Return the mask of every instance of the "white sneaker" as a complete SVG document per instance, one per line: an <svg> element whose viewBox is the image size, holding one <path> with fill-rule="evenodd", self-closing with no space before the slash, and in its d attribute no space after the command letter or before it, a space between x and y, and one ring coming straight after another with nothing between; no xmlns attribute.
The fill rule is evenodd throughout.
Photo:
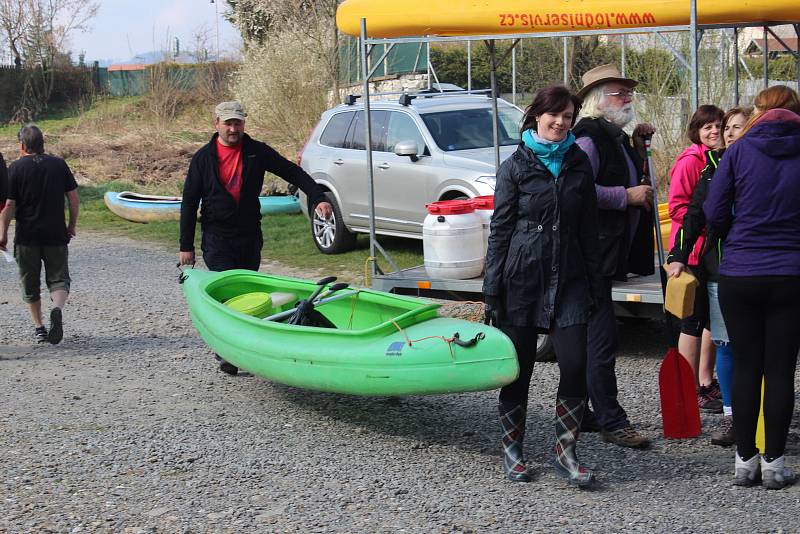
<svg viewBox="0 0 800 534"><path fill-rule="evenodd" d="M758 454L756 454L751 458L745 462L739 455L737 451L735 454L735 472L734 485L748 487L754 485L761 479L760 466L760 458Z"/></svg>
<svg viewBox="0 0 800 534"><path fill-rule="evenodd" d="M761 457L760 466L763 478L762 483L764 487L771 489L781 489L794 483L796 479L795 473L790 469L785 467L785 456L780 456L771 462L767 462L764 457Z"/></svg>

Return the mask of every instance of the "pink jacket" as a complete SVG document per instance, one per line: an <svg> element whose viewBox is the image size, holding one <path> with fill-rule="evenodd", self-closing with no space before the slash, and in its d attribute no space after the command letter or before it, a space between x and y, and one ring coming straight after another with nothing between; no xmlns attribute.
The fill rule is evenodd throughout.
<svg viewBox="0 0 800 534"><path fill-rule="evenodd" d="M683 151L677 158L674 165L670 171L670 184L668 202L669 214L672 221L670 237L670 248L674 246L675 237L681 227L695 188L699 180L702 171L706 164L705 152L709 149L701 144L692 144ZM700 252L703 248L705 240L705 231L697 240L689 259L689 265L699 265Z"/></svg>

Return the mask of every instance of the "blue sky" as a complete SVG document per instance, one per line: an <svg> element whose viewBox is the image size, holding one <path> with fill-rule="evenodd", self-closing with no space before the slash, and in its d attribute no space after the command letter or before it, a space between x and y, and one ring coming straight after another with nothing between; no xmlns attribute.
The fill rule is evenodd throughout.
<svg viewBox="0 0 800 534"><path fill-rule="evenodd" d="M171 49L175 37L179 37L182 50L192 47L193 37L204 24L209 36L210 53L214 53L216 45L215 5L208 0L101 0L99 14L90 22L91 28L87 33L74 33L70 41L73 59L77 60L79 52L85 51L87 62L106 59L127 60L138 54L165 49L169 41ZM221 17L228 4L223 0L217 0L218 4L219 18L220 48L224 57L225 52L238 49L240 41L238 32Z"/></svg>

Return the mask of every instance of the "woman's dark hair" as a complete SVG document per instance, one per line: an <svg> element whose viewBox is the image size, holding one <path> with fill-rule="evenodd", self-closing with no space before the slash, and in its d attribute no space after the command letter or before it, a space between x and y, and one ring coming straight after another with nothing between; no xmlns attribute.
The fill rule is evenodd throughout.
<svg viewBox="0 0 800 534"><path fill-rule="evenodd" d="M35 124L24 124L18 133L18 139L27 154L40 154L44 153L44 141L42 132Z"/></svg>
<svg viewBox="0 0 800 534"><path fill-rule="evenodd" d="M574 106L574 113L571 126L575 124L580 109L582 104L582 99L573 93L566 87L559 84L555 84L546 87L537 92L532 102L526 109L523 118L521 132L536 127L536 116L549 112L559 112L566 109L570 101Z"/></svg>
<svg viewBox="0 0 800 534"><path fill-rule="evenodd" d="M724 111L715 105L707 104L699 107L691 117L687 130L687 134L690 141L695 144L702 144L700 140L699 133L700 129L708 123L721 122L724 116Z"/></svg>

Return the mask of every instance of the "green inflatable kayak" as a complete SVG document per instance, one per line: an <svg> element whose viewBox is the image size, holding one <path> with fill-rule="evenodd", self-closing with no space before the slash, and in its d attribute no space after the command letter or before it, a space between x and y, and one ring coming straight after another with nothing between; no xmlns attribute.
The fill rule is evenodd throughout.
<svg viewBox="0 0 800 534"><path fill-rule="evenodd" d="M366 289L349 288L344 284L329 285L333 278L318 282L268 275L246 270L216 272L188 269L181 274L183 289L193 322L203 339L221 358L237 367L276 382L314 390L374 396L447 393L495 389L512 382L518 376L518 363L512 342L500 331L492 327L463 320L436 316L439 305L420 299Z"/></svg>

